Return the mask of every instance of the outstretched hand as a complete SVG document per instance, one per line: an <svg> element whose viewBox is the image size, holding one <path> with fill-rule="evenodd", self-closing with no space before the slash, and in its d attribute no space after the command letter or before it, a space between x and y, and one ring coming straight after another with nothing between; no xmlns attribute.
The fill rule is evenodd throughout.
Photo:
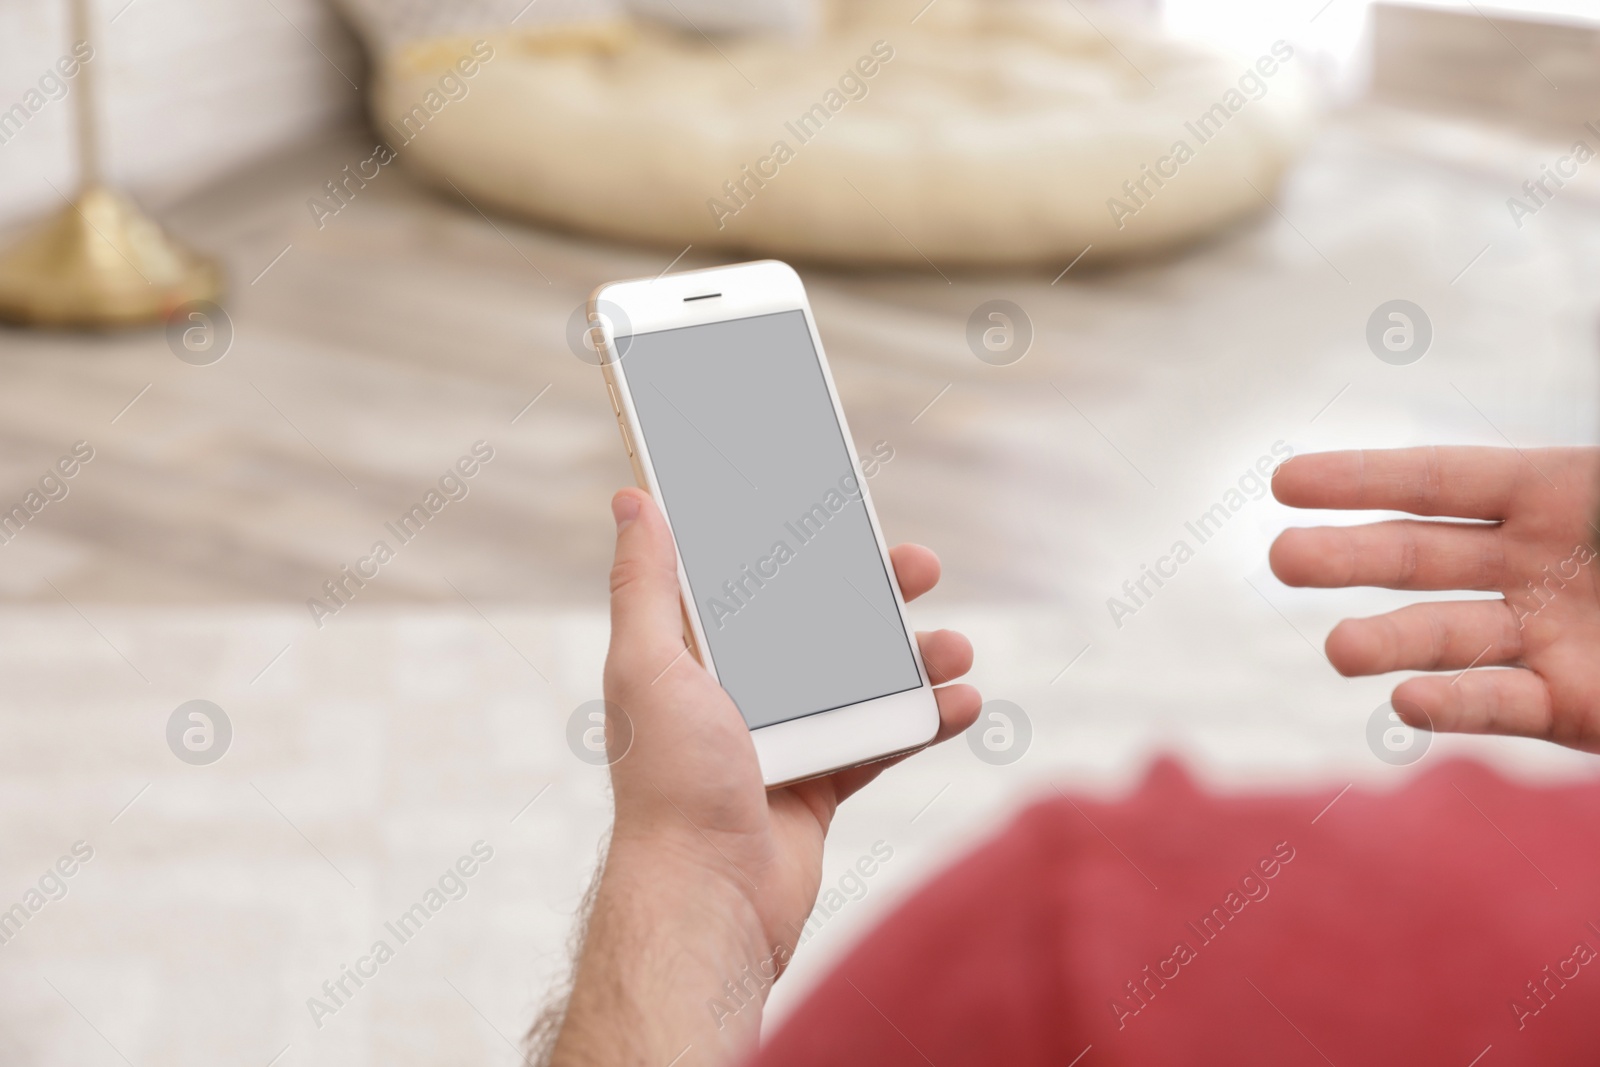
<svg viewBox="0 0 1600 1067"><path fill-rule="evenodd" d="M1320 587L1372 586L1410 590L1474 590L1500 594L1497 598L1415 604L1372 618L1342 620L1329 635L1325 650L1333 666L1348 677L1407 670L1459 673L1426 675L1405 680L1393 692L1394 710L1411 726L1442 731L1508 734L1541 738L1588 751L1600 751L1600 563L1596 563L1596 503L1600 495L1600 450L1571 448L1536 450L1440 447L1381 451L1336 452L1295 457L1279 468L1272 486L1279 501L1300 508L1401 511L1420 516L1479 522L1395 520L1356 526L1289 529L1278 538L1271 551L1271 568L1286 585Z"/></svg>

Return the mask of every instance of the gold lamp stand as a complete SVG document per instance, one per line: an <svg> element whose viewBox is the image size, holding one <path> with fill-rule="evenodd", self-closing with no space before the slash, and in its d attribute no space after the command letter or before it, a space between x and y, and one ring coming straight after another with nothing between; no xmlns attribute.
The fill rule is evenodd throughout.
<svg viewBox="0 0 1600 1067"><path fill-rule="evenodd" d="M0 256L0 320L27 326L100 329L142 325L160 322L186 301L218 299L222 288L221 268L176 243L124 196L106 186L101 180L92 74L89 63L82 64L76 86L77 141L80 182L75 198ZM74 39L91 40L86 0L72 0Z"/></svg>

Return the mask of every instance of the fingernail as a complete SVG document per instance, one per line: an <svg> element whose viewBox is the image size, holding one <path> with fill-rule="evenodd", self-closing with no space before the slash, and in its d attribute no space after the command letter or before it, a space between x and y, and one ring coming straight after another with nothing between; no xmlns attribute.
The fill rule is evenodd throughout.
<svg viewBox="0 0 1600 1067"><path fill-rule="evenodd" d="M622 531L638 517L640 502L637 494L627 493L620 493L613 497L612 509L618 532Z"/></svg>

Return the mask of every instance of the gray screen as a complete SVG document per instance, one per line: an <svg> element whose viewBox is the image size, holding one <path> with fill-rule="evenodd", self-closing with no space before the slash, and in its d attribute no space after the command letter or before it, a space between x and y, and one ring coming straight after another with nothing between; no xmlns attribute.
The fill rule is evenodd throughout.
<svg viewBox="0 0 1600 1067"><path fill-rule="evenodd" d="M853 469L803 313L798 310L636 335L626 343L623 366L717 675L752 729L915 688L921 681Z"/></svg>

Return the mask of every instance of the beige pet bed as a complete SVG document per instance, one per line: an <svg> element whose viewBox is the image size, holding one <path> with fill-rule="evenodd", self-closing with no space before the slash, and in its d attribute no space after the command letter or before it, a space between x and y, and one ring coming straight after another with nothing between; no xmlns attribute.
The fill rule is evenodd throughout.
<svg viewBox="0 0 1600 1067"><path fill-rule="evenodd" d="M1064 264L1092 245L1091 260L1150 251L1193 240L1263 206L1310 123L1305 82L1287 45L1261 57L1222 58L1142 30L1115 25L1091 6L938 0L913 22L918 2L859 5L804 43L766 36L708 37L622 21L517 30L410 45L381 60L372 108L403 165L483 206L616 239L857 265Z"/></svg>

